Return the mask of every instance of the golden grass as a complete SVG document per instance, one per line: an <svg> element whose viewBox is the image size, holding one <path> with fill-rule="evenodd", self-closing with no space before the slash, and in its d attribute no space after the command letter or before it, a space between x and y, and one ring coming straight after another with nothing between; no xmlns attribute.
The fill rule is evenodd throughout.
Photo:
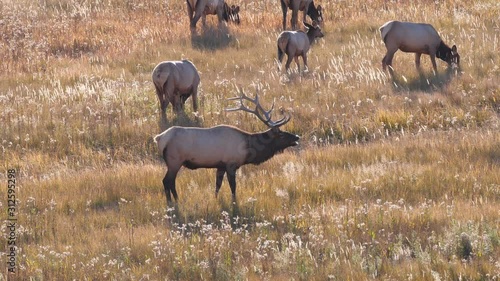
<svg viewBox="0 0 500 281"><path fill-rule="evenodd" d="M76 279L143 280L177 279L184 280L265 280L372 280L497 280L500 276L500 141L499 118L500 113L498 17L500 6L493 0L465 3L454 1L415 1L411 3L384 1L320 1L325 12L324 37L311 48L308 73L278 73L275 40L281 30L281 10L276 2L240 0L242 24L217 30L215 17L208 17L208 27L191 36L184 2L51 0L47 1L3 1L0 10L0 124L1 170L18 169L17 274L1 278L64 280ZM166 170L151 137L172 124L210 126L227 123L249 131L261 131L265 127L249 114L223 112L240 86L249 94L259 91L265 107L274 102L294 116L283 129L301 135L301 144L259 166L244 166L238 171L237 206L231 203L229 186L225 180L218 198L214 197L215 170L182 170L177 179L179 202L177 208L167 209L161 180ZM385 49L378 34L378 27L391 18L432 23L448 44L457 44L462 64L460 72L447 71L438 61L438 75L432 75L429 57L422 58L423 76L416 72L412 55L397 52L394 61L397 77L393 81L380 68ZM185 117L176 117L168 108L168 122L160 122L157 100L149 77L154 66L162 60L191 59L201 72L200 120L196 123L188 100ZM6 209L6 188L0 190L0 205ZM0 179L6 183L6 172L0 172ZM7 246L6 234L0 244Z"/></svg>

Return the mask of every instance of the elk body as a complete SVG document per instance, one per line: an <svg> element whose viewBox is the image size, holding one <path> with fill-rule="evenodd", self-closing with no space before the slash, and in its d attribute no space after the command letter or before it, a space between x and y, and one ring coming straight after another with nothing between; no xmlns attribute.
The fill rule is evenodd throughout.
<svg viewBox="0 0 500 281"><path fill-rule="evenodd" d="M227 173L228 180L231 190L233 200L236 200L236 182L235 178L237 169L245 164L253 164L257 165L267 160L287 148L298 144L299 137L293 134L278 129L290 120L289 115L276 122L271 121L270 115L272 110L264 111L259 103L258 95L254 100L243 95L235 99L239 99L241 104L239 108L228 109L227 111L243 110L254 114L270 128L266 131L259 133L249 133L232 126L222 125L210 128L182 127L172 127L158 135L154 139L167 165L167 172L163 180L168 205L172 201L171 192L176 202L178 198L175 182L178 171L183 166L189 169L208 168L216 168L216 197L220 189L225 174ZM243 105L243 100L252 101L256 106L255 110L251 110Z"/></svg>
<svg viewBox="0 0 500 281"><path fill-rule="evenodd" d="M315 38L320 38L324 36L319 26L315 22L311 25L305 22L303 24L308 28L307 33L303 31L284 31L279 35L277 40L278 56L278 60L280 67L284 54L287 54L286 71L288 71L291 63L292 59L294 59L298 67L300 73L300 67L298 57L301 56L303 60L305 68L308 68L307 61L307 53L309 50L312 43L314 42Z"/></svg>
<svg viewBox="0 0 500 281"><path fill-rule="evenodd" d="M162 113L164 114L168 105L170 102L177 113L181 111L187 98L191 96L192 100L193 110L198 111L197 98L197 92L200 81L200 77L196 68L192 62L188 60L183 60L181 61L165 61L158 64L154 69L152 73L152 78L160 104Z"/></svg>
<svg viewBox="0 0 500 281"><path fill-rule="evenodd" d="M292 30L296 30L298 21L298 10L303 11L303 21L306 22L306 14L314 21L319 23L323 21L322 14L322 9L321 5L315 6L313 0L280 0L283 14L283 30L286 30L286 17L288 9L292 10L291 24Z"/></svg>
<svg viewBox="0 0 500 281"><path fill-rule="evenodd" d="M447 62L450 67L454 63L459 64L460 57L458 53L455 45L451 48L444 43L437 32L432 25L423 23L417 23L394 21L389 21L380 27L381 36L385 44L387 51L382 61L384 72L388 64L392 75L392 62L394 54L398 49L405 52L415 53L415 63L417 68L420 69L420 60L421 54L426 54L430 56L434 71L437 73L437 67L435 57Z"/></svg>
<svg viewBox="0 0 500 281"><path fill-rule="evenodd" d="M201 16L203 25L204 27L206 24L206 15L217 15L219 23L220 25L223 21L227 22L230 20L238 24L240 23L240 19L239 14L240 7L234 5L230 6L223 0L186 0L187 4L187 8L188 14L190 21L190 25L191 29L195 29L198 21Z"/></svg>

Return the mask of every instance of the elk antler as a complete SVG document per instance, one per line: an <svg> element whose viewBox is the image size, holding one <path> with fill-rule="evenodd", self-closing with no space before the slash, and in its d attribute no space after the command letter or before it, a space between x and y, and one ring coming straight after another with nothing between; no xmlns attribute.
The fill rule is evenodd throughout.
<svg viewBox="0 0 500 281"><path fill-rule="evenodd" d="M240 110L245 111L251 113L255 115L266 125L271 128L276 128L281 126L287 123L290 119L289 115L285 116L281 119L275 122L271 120L272 111L274 108L274 101L270 110L267 111L263 109L259 102L259 98L257 93L255 99L250 98L240 91L242 96L230 98L228 100L240 100L240 107L234 108L224 109L227 111L236 111ZM255 104L255 108L256 109L252 110L245 106L243 102L245 100L249 101Z"/></svg>

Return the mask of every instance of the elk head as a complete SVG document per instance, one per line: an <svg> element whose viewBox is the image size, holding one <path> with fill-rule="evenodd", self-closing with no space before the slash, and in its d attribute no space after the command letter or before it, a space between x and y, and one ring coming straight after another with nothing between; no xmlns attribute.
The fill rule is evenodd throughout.
<svg viewBox="0 0 500 281"><path fill-rule="evenodd" d="M289 122L291 117L287 114L282 118L276 121L271 120L274 107L274 101L271 109L266 111L260 104L258 94L253 100L241 92L241 96L228 99L229 100L237 100L241 103L239 107L226 109L226 111L245 111L253 114L266 125L270 128L262 133L254 134L252 139L250 139L248 159L249 163L260 163L267 160L275 154L280 152L289 147L298 145L298 141L300 138L296 135L280 130L280 127ZM249 101L255 105L254 110L250 109L244 105L244 101Z"/></svg>

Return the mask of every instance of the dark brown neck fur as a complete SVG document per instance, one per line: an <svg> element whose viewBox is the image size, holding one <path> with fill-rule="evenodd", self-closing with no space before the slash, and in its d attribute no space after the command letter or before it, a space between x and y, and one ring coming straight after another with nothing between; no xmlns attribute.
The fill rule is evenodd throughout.
<svg viewBox="0 0 500 281"><path fill-rule="evenodd" d="M451 53L451 48L448 46L442 41L441 41L436 53L436 57L446 62L448 62L447 59Z"/></svg>
<svg viewBox="0 0 500 281"><path fill-rule="evenodd" d="M247 156L245 164L249 164L249 163L257 165L262 163L273 157L278 151L273 143L273 133L269 130L261 133L251 134L247 135Z"/></svg>

